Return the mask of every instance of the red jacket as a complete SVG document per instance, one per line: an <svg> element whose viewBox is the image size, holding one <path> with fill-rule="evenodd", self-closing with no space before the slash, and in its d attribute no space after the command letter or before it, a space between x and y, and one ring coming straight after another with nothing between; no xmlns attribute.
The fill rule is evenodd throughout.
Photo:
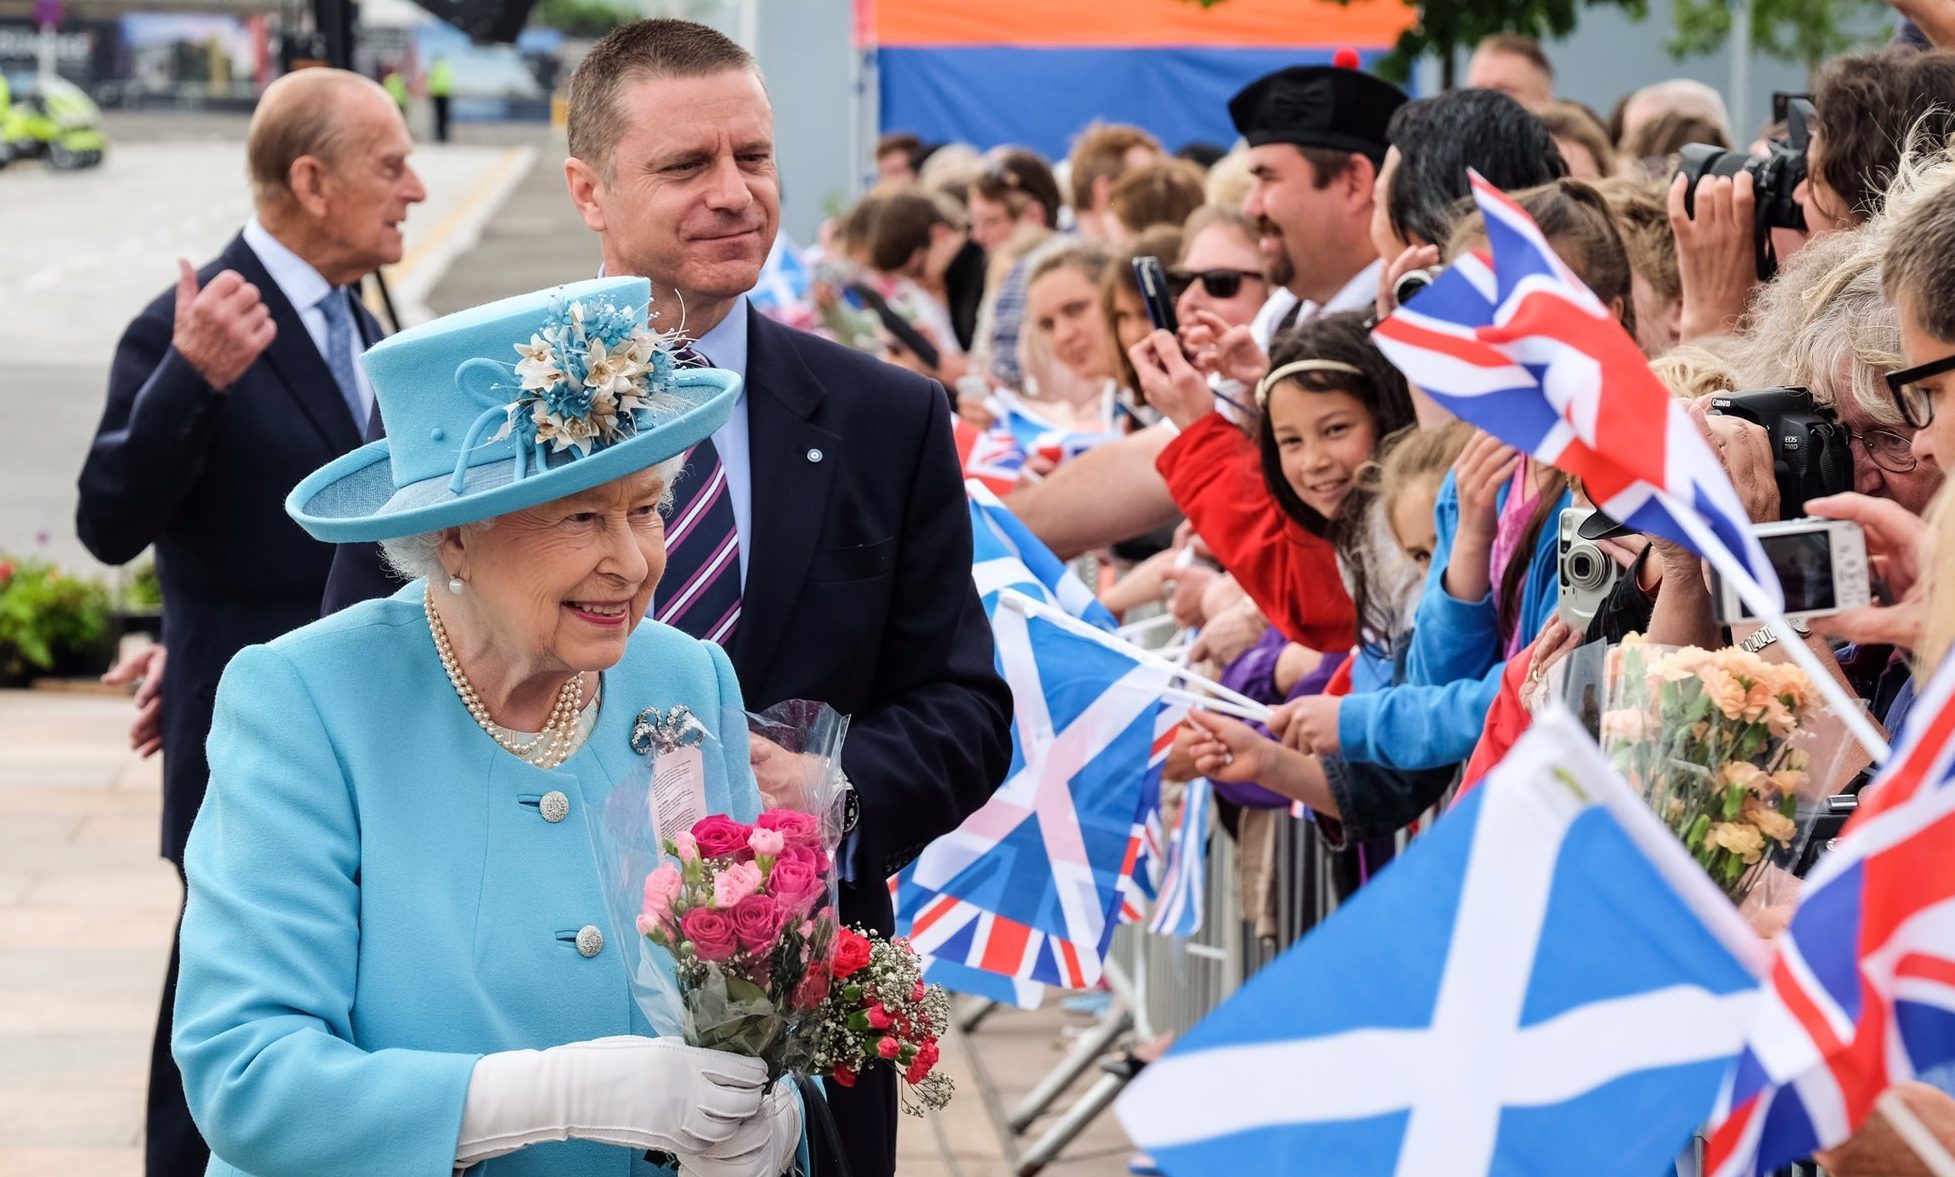
<svg viewBox="0 0 1955 1177"><path fill-rule="evenodd" d="M1174 499L1218 560L1286 638L1318 651L1347 651L1356 640L1356 609L1343 585L1333 544L1301 527L1282 512L1263 483L1257 446L1219 413L1212 413L1178 435L1159 456L1156 463Z"/></svg>

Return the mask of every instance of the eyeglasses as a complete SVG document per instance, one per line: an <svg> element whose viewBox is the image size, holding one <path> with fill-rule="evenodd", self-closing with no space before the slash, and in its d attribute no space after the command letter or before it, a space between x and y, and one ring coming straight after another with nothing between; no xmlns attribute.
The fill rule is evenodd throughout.
<svg viewBox="0 0 1955 1177"><path fill-rule="evenodd" d="M1264 273L1259 271L1224 268L1216 268L1197 272L1185 270L1171 270L1166 273L1171 292L1176 298L1198 280L1208 295L1219 300L1233 298L1239 293L1244 279L1266 280Z"/></svg>
<svg viewBox="0 0 1955 1177"><path fill-rule="evenodd" d="M1911 438L1887 428L1875 428L1864 431L1845 430L1850 442L1858 442L1876 466L1891 473L1907 473L1915 469L1918 461L1913 454Z"/></svg>
<svg viewBox="0 0 1955 1177"><path fill-rule="evenodd" d="M1886 380L1889 388L1905 421L1916 429L1924 428L1932 422L1935 413L1934 392L1923 385L1923 381L1955 370L1955 354L1938 360L1888 374Z"/></svg>

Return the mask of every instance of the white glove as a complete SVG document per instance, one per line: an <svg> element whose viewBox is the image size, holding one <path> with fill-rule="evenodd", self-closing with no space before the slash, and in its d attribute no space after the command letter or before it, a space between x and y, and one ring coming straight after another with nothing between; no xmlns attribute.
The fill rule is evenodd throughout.
<svg viewBox="0 0 1955 1177"><path fill-rule="evenodd" d="M786 1079L769 1088L756 1116L740 1125L732 1137L696 1154L680 1154L680 1177L778 1177L792 1165L802 1136L803 1114L800 1099Z"/></svg>
<svg viewBox="0 0 1955 1177"><path fill-rule="evenodd" d="M541 1051L527 1050L490 1054L478 1060L471 1077L456 1153L458 1169L538 1143L574 1138L693 1156L740 1139L762 1106L766 1073L760 1060L684 1045L679 1039L620 1036L568 1044Z"/></svg>

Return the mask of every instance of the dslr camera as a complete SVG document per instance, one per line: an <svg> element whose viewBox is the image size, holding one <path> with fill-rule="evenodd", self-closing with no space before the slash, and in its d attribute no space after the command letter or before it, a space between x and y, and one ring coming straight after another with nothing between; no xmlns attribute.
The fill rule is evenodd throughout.
<svg viewBox="0 0 1955 1177"><path fill-rule="evenodd" d="M1780 92L1773 95L1774 120L1786 123L1786 135L1770 142L1768 154L1761 157L1708 144L1687 144L1681 148L1678 172L1688 178L1684 197L1686 214L1694 218L1696 191L1706 176L1734 177L1741 172L1749 172L1754 179L1755 205L1753 235L1757 277L1768 282L1777 272L1777 259L1770 232L1776 227L1804 232L1807 227L1803 211L1792 195L1806 176L1810 120L1816 111L1808 96Z"/></svg>
<svg viewBox="0 0 1955 1177"><path fill-rule="evenodd" d="M1786 387L1713 396L1710 411L1743 419L1764 427L1770 439L1782 521L1803 518L1807 500L1853 490L1854 476L1847 431L1830 411L1818 405L1808 389Z"/></svg>

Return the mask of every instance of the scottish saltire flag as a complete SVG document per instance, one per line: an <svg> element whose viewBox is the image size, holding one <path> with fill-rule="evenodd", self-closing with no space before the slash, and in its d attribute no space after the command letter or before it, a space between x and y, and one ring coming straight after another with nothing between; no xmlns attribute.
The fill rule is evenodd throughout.
<svg viewBox="0 0 1955 1177"><path fill-rule="evenodd" d="M1148 928L1151 933L1182 938L1194 935L1201 931L1206 897L1207 848L1213 796L1212 785L1205 777L1188 781L1183 797L1180 822L1168 846L1165 870Z"/></svg>
<svg viewBox="0 0 1955 1177"><path fill-rule="evenodd" d="M1744 1051L1721 1099L1704 1166L1709 1177L1751 1177L1846 1140L1864 1122L1883 1090L1955 1058L1955 786L1955 661L1947 661L1914 706L1901 743L1834 847L1810 874L1790 926L1777 942L1777 955Z"/></svg>
<svg viewBox="0 0 1955 1177"><path fill-rule="evenodd" d="M1018 609L993 606L998 663L1014 699L1013 758L1008 777L988 803L953 832L934 841L897 879L897 934L907 935L921 954L1009 978L1078 989L1097 983L1121 902L1121 878L1132 873L1140 844L1134 832L1186 706L1164 702L1171 671L1136 659L1114 637L1092 634Z"/></svg>
<svg viewBox="0 0 1955 1177"><path fill-rule="evenodd" d="M1475 172L1472 191L1487 226L1492 262L1466 254L1374 329L1374 342L1408 378L1451 412L1522 451L1581 478L1585 491L1604 513L1635 530L1654 533L1683 544L1713 562L1724 576L1753 583L1777 609L1783 593L1762 548L1748 530L1748 515L1720 464L1684 409L1652 372L1635 342L1610 312L1560 260L1526 212Z"/></svg>
<svg viewBox="0 0 1955 1177"><path fill-rule="evenodd" d="M1338 910L1146 1069L1115 1106L1130 1136L1171 1175L1308 1173L1328 1177L1650 1177L1674 1159L1711 1105L1756 993L1757 939L1682 847L1615 774L1574 718L1560 709L1542 715L1485 783Z"/></svg>
<svg viewBox="0 0 1955 1177"><path fill-rule="evenodd" d="M1108 632L1116 630L1118 621L1099 603L1094 593L997 499L980 479L966 482L972 515L974 542L974 576L988 612L995 615L995 591L1008 586ZM1158 776L1147 781L1142 813L1133 833L1136 843L1135 865L1123 876L1120 923L1141 923L1157 890L1154 877L1163 854L1158 802Z"/></svg>
<svg viewBox="0 0 1955 1177"><path fill-rule="evenodd" d="M1010 390L997 389L987 403L994 417L993 425L975 441L966 460L965 476L983 481L989 488L1004 493L1017 483L1027 457L1038 452L1062 462L1120 435L1110 424L1106 430L1082 432L1057 428Z"/></svg>
<svg viewBox="0 0 1955 1177"><path fill-rule="evenodd" d="M777 236L754 287L747 296L754 308L768 317L804 330L814 319L810 298L812 272L798 247L783 233Z"/></svg>
<svg viewBox="0 0 1955 1177"><path fill-rule="evenodd" d="M1118 627L1115 617L1099 603L1094 593L982 483L967 479L966 487L970 508L974 543L973 576L988 614L995 614L997 591L1008 588L1053 606L1110 633Z"/></svg>

